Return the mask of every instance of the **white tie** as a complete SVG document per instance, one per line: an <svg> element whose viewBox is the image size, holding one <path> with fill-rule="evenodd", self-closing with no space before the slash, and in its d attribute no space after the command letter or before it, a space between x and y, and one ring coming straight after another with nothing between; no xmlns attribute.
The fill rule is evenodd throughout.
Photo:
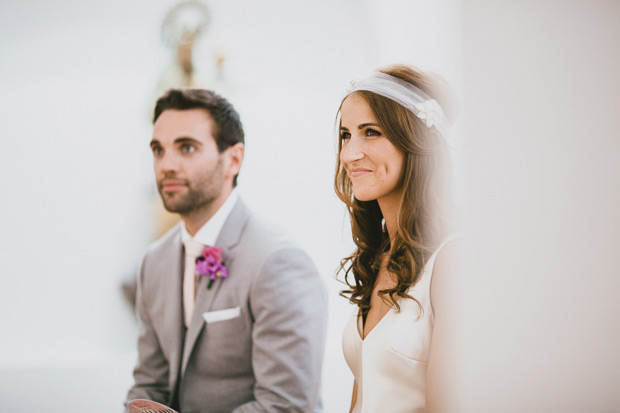
<svg viewBox="0 0 620 413"><path fill-rule="evenodd" d="M184 242L185 250L185 261L183 285L183 296L184 316L185 326L188 327L192 317L195 301L195 287L196 281L195 268L196 258L202 255L205 246L191 239Z"/></svg>

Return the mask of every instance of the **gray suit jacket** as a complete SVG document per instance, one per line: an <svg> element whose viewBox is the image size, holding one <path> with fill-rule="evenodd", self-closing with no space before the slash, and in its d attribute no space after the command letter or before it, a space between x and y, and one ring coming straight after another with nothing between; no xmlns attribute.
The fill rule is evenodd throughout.
<svg viewBox="0 0 620 413"><path fill-rule="evenodd" d="M228 278L216 280L211 289L207 289L207 279L199 282L194 313L188 328L184 328L182 296L183 252L180 226L175 227L150 247L145 256L139 273L136 310L140 324L138 343L138 361L134 373L135 384L129 392L127 401L138 398L150 399L179 409L183 413L206 412L320 412L320 379L326 330L327 301L324 286L311 259L280 232L250 213L246 206L239 200L224 225L215 245L223 249L224 262L229 272ZM202 314L231 308L225 320L214 321Z"/></svg>

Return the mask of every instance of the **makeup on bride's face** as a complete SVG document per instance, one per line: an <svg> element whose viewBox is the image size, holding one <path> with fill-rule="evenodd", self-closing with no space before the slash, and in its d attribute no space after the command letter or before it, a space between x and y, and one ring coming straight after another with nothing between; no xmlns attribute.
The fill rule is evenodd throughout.
<svg viewBox="0 0 620 413"><path fill-rule="evenodd" d="M341 145L340 154L340 161L344 167L352 184L353 194L359 201L379 200L400 190L400 184L403 173L404 155L385 135L367 101L356 93L346 98L341 107L340 134Z"/></svg>

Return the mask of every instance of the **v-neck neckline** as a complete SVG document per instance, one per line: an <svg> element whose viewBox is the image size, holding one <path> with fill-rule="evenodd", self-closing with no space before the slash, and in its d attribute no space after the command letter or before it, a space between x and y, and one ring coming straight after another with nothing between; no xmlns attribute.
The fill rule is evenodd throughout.
<svg viewBox="0 0 620 413"><path fill-rule="evenodd" d="M365 338L363 335L363 330L364 326L363 319L360 315L359 310L356 317L357 318L356 323L356 330L358 334L359 339L363 342L367 340L370 335L375 331L387 316L392 313L396 306L392 306L381 318L375 325L368 333Z"/></svg>

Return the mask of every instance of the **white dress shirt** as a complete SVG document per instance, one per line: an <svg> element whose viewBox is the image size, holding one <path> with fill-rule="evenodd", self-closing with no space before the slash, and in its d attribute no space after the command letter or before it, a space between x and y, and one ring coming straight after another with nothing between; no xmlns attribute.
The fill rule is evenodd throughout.
<svg viewBox="0 0 620 413"><path fill-rule="evenodd" d="M184 244L190 240L205 246L217 247L216 242L223 226L239 198L238 192L234 189L224 203L216 212L196 233L193 237L188 232L185 225L182 226L182 232L181 236ZM193 313L195 301L195 287L196 279L193 271L190 272L186 266L191 265L187 260L193 261L193 255L186 258L183 283L183 297L184 319L186 327L189 326Z"/></svg>

